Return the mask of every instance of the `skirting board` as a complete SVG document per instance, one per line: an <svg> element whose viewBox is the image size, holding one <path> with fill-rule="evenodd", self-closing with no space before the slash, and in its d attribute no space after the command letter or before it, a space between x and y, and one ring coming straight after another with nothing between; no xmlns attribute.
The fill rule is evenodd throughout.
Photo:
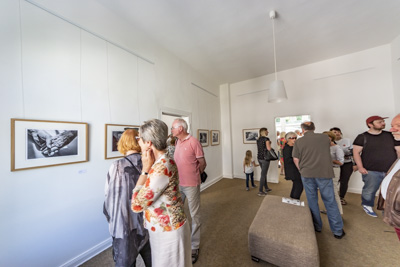
<svg viewBox="0 0 400 267"><path fill-rule="evenodd" d="M112 241L111 237L107 239L96 245L84 252L72 259L59 266L60 267L75 267L80 265L97 255L107 249L112 245Z"/></svg>
<svg viewBox="0 0 400 267"><path fill-rule="evenodd" d="M271 179L267 177L267 182L270 183L278 184L279 182L279 178L273 180L269 180ZM234 178L246 179L246 178L245 174L236 174ZM254 181L259 181L259 177L254 177Z"/></svg>
<svg viewBox="0 0 400 267"><path fill-rule="evenodd" d="M200 192L201 191L202 191L214 184L224 178L222 177L224 176L219 176L221 177L214 178L210 183L206 183L202 185L201 186Z"/></svg>

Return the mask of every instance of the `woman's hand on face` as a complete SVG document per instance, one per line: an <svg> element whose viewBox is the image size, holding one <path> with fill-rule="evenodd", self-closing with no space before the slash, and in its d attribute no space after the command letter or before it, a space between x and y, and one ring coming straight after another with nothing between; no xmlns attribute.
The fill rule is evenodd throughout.
<svg viewBox="0 0 400 267"><path fill-rule="evenodd" d="M153 150L149 148L145 151L142 152L142 158L143 170L141 170L148 173L155 161L155 159L154 155Z"/></svg>

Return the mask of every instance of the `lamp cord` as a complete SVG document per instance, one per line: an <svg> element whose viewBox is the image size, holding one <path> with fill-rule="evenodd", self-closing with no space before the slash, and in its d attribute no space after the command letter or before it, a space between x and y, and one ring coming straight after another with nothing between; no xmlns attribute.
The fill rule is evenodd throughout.
<svg viewBox="0 0 400 267"><path fill-rule="evenodd" d="M274 20L276 19L272 18L273 38L274 55L274 59L275 73L275 80L277 80L277 72L276 57L276 52L275 37L274 22Z"/></svg>

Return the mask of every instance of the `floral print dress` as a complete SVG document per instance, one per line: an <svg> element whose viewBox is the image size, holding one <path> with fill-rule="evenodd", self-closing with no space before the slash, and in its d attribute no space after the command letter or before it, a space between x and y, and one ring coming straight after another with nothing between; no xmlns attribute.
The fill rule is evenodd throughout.
<svg viewBox="0 0 400 267"><path fill-rule="evenodd" d="M148 177L144 186L136 186L133 190L131 205L133 212L137 213L144 212L144 224L145 228L152 232L167 232L179 229L186 221L186 216L184 212L184 207L179 188L179 179L177 167L175 162L164 154L155 162L149 172Z"/></svg>

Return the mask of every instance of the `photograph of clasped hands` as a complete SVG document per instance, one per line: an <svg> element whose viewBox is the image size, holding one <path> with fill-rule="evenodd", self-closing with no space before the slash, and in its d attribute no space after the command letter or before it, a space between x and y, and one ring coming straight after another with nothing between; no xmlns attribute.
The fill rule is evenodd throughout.
<svg viewBox="0 0 400 267"><path fill-rule="evenodd" d="M46 157L54 157L65 156L78 155L78 149L77 140L78 130L53 130L31 129L27 129L27 159L34 159Z"/></svg>

